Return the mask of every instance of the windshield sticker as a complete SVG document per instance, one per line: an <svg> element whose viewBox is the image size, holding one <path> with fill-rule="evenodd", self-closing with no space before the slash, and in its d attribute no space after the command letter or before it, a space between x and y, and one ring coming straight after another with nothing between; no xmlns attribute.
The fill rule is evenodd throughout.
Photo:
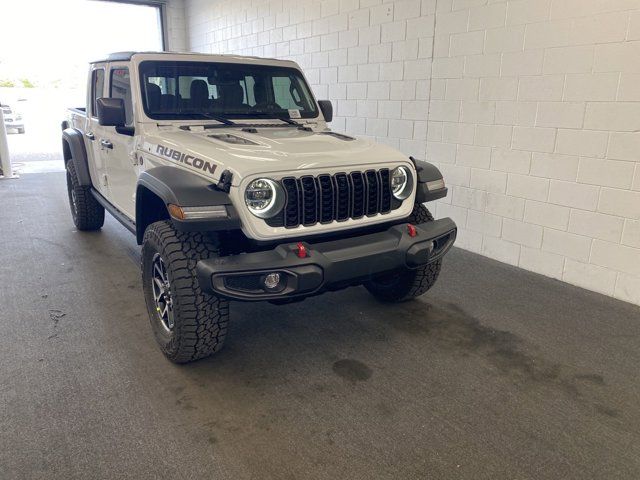
<svg viewBox="0 0 640 480"><path fill-rule="evenodd" d="M301 118L301 115L299 110L297 109L288 109L288 113L290 118L294 118L298 119Z"/></svg>
<svg viewBox="0 0 640 480"><path fill-rule="evenodd" d="M156 152L161 155L167 158L196 168L212 174L215 172L216 166L210 162L204 160L161 145L157 145Z"/></svg>

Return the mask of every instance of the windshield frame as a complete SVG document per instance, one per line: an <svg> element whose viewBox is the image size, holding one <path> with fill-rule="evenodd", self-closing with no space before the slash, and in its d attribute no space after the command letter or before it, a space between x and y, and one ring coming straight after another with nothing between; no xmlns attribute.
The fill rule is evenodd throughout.
<svg viewBox="0 0 640 480"><path fill-rule="evenodd" d="M263 64L247 64L234 62L184 60L162 60L151 59L141 61L138 65L139 92L142 109L146 117L152 120L159 121L182 122L205 121L209 120L220 121L211 118L212 114L226 119L241 120L245 119L252 120L284 119L297 121L314 120L319 118L320 110L314 94L303 73L299 68L281 65ZM241 68L245 66L249 72L256 69L275 69L295 75L308 99L309 106L313 110L305 113L301 112L299 118L289 116L284 108L284 115L267 115L268 112L229 113L212 109L201 114L197 112L178 113L178 112L159 113L155 111L150 111L147 104L147 98L145 86L146 80L145 75L149 75L145 68L146 64L164 64L219 65L223 67Z"/></svg>

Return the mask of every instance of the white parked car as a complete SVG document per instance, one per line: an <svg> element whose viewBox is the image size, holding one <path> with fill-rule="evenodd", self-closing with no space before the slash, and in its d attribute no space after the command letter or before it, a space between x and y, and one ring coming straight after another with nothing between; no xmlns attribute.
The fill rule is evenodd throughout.
<svg viewBox="0 0 640 480"><path fill-rule="evenodd" d="M286 303L328 291L363 284L379 301L403 301L423 294L436 282L443 257L453 244L458 229L450 218L435 220L423 204L448 194L440 171L431 164L408 157L387 146L329 130L333 107L329 101L316 101L300 68L295 62L251 57L161 53L120 53L90 64L87 107L72 109L63 124L63 147L72 217L78 230L97 230L103 226L105 208L136 236L142 247L142 275L144 294L154 335L166 357L175 362L189 362L220 350L227 332L229 300Z"/></svg>
<svg viewBox="0 0 640 480"><path fill-rule="evenodd" d="M24 134L25 132L24 122L21 114L20 114L7 105L2 105L2 111L4 119L4 123L8 132L11 129L16 131L20 134Z"/></svg>

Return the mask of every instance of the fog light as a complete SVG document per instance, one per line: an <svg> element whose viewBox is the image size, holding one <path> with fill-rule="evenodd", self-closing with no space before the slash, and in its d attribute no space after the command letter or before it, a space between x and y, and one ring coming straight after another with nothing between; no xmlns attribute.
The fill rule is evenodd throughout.
<svg viewBox="0 0 640 480"><path fill-rule="evenodd" d="M267 274L264 278L263 283L265 288L269 290L272 290L277 288L280 286L280 282L281 278L279 273L275 272L273 273Z"/></svg>

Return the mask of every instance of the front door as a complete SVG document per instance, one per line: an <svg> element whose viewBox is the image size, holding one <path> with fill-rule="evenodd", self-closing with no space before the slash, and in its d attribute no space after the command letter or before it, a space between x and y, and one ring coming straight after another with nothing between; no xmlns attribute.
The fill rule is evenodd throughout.
<svg viewBox="0 0 640 480"><path fill-rule="evenodd" d="M91 73L91 81L89 99L87 103L87 115L86 125L84 130L85 142L88 158L88 164L93 185L102 196L110 198L105 160L102 154L97 132L100 127L98 121L96 100L105 96L105 64L95 64Z"/></svg>
<svg viewBox="0 0 640 480"><path fill-rule="evenodd" d="M138 173L135 151L134 136L126 132L122 133L117 132L115 127L107 127L102 126L98 128L99 136L97 142L101 150L102 157L106 166L111 202L131 219L135 221L135 196ZM135 125L133 112L132 89L129 69L127 66L109 65L109 89L108 96L112 98L122 98L124 102L126 115L126 126L131 128Z"/></svg>

